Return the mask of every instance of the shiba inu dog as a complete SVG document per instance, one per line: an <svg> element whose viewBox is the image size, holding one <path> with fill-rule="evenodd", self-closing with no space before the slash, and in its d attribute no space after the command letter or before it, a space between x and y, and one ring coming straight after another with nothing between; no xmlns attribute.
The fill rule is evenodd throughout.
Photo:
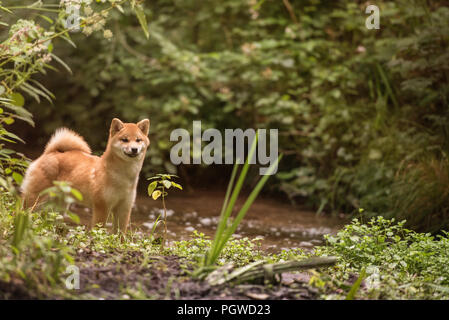
<svg viewBox="0 0 449 320"><path fill-rule="evenodd" d="M83 194L83 204L92 208L93 212L91 227L99 223L104 224L110 214L113 219L113 230L126 232L132 208L136 195L136 189L140 171L142 167L146 151L150 143L148 136L150 125L150 120L146 119L136 123L124 123L115 117L111 123L107 147L103 155L99 157L92 155L90 148L83 138L76 133L66 128L58 129L46 145L44 152L39 158L32 162L26 172L21 188L25 207L33 206L39 199L39 194L47 188L53 186L53 181L66 181Z"/></svg>

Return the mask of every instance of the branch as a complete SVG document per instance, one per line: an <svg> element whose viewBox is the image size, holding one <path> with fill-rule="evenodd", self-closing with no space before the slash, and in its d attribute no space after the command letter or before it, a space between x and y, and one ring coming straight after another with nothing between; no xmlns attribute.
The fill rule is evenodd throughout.
<svg viewBox="0 0 449 320"><path fill-rule="evenodd" d="M229 273L231 267L227 265L211 273L206 279L210 285L220 285L230 281L245 282L264 279L275 279L275 275L291 271L297 271L307 269L331 266L337 262L337 257L316 257L298 261L290 261L271 264L263 264L263 261L259 261L237 269Z"/></svg>
<svg viewBox="0 0 449 320"><path fill-rule="evenodd" d="M289 13L291 18L295 24L297 24L299 23L297 19L295 13L294 15L294 10L292 6L289 1L290 0L283 0L283 2Z"/></svg>

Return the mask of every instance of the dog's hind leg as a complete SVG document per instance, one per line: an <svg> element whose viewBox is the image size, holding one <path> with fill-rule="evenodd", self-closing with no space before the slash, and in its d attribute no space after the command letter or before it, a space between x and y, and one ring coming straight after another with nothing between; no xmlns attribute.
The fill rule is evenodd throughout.
<svg viewBox="0 0 449 320"><path fill-rule="evenodd" d="M52 186L50 182L45 179L32 179L33 184L27 184L26 187L22 189L22 195L21 193L23 208L26 209L32 208L32 210L36 207L42 204L48 197L40 195L42 191Z"/></svg>

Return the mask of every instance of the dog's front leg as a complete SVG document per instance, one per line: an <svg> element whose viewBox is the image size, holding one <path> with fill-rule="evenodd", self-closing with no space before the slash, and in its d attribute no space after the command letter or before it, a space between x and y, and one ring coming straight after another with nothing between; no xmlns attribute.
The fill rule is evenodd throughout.
<svg viewBox="0 0 449 320"><path fill-rule="evenodd" d="M120 230L124 235L126 232L130 217L132 208L132 204L125 203L121 203L114 209L113 220L113 229L116 234Z"/></svg>
<svg viewBox="0 0 449 320"><path fill-rule="evenodd" d="M93 209L93 214L91 222L91 228L95 227L97 224L101 224L105 226L108 216L108 211L107 207L104 202L98 202L94 204Z"/></svg>

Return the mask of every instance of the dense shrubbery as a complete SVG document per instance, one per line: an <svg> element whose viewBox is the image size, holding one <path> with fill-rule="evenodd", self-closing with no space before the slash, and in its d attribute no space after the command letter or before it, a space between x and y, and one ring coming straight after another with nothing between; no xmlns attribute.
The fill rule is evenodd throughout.
<svg viewBox="0 0 449 320"><path fill-rule="evenodd" d="M159 0L146 3L146 12L150 26L150 40L146 39L130 9L126 7L123 15L117 9L110 12L107 26L115 36L106 39L103 34L73 35L77 48L59 46L58 54L73 70L73 76L60 72L43 81L57 96L54 106L26 104L35 115L43 143L55 128L63 125L76 128L99 152L105 147L109 119L116 116L132 121L149 116L152 120L150 156L143 171L177 170L169 162L169 132L179 127L191 130L192 120L202 120L204 128L280 128L280 150L285 154L276 189L286 193L294 202L305 203L318 210L353 212L360 207L408 219L413 227L432 230L447 226L449 188L447 179L449 64L448 54L449 10L447 1L377 1L381 14L381 30L366 30L365 1L242 1L238 0L214 1ZM204 169L192 166L180 173L184 176L197 174ZM35 14L36 21L46 24Z"/></svg>
<svg viewBox="0 0 449 320"><path fill-rule="evenodd" d="M336 255L340 257L339 263L327 276L323 277L328 283L327 289L332 288L331 283L344 289L344 283L352 273L360 274L362 270L366 270L366 276L361 296L372 299L447 299L449 276L446 266L448 262L449 239L447 233L435 237L428 233L419 233L403 228L405 221L398 223L377 216L364 225L357 220L348 225L335 236L327 236L327 245L316 249L315 255ZM334 298L339 295L330 294L329 298Z"/></svg>

